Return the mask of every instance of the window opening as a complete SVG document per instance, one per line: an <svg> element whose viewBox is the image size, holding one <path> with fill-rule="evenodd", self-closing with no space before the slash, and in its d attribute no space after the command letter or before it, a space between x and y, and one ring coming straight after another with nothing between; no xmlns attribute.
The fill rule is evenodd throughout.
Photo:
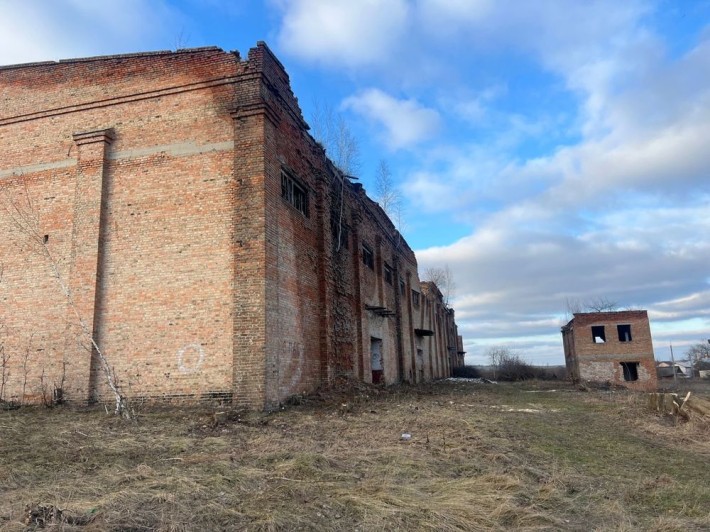
<svg viewBox="0 0 710 532"><path fill-rule="evenodd" d="M404 279L401 276L399 279L400 293L400 295L403 296L406 294L406 287Z"/></svg>
<svg viewBox="0 0 710 532"><path fill-rule="evenodd" d="M605 326L592 326L592 337L594 343L606 343L605 330Z"/></svg>
<svg viewBox="0 0 710 532"><path fill-rule="evenodd" d="M638 372L639 362L621 362L621 364L623 371L624 381L638 381Z"/></svg>
<svg viewBox="0 0 710 532"><path fill-rule="evenodd" d="M363 264L372 270L374 270L374 255L372 250L370 247L363 243L362 248L362 256Z"/></svg>
<svg viewBox="0 0 710 532"><path fill-rule="evenodd" d="M295 180L291 175L284 171L282 171L281 178L281 194L283 199L284 199L300 212L307 217L309 216L308 195L307 189Z"/></svg>
<svg viewBox="0 0 710 532"><path fill-rule="evenodd" d="M628 342L632 341L631 330L631 325L617 325L618 337L620 342Z"/></svg>
<svg viewBox="0 0 710 532"><path fill-rule="evenodd" d="M385 280L388 284L393 285L394 273L393 269L392 268L389 264L385 263L384 268Z"/></svg>
<svg viewBox="0 0 710 532"><path fill-rule="evenodd" d="M414 290L412 290L412 303L415 308L419 308L420 304L420 293Z"/></svg>

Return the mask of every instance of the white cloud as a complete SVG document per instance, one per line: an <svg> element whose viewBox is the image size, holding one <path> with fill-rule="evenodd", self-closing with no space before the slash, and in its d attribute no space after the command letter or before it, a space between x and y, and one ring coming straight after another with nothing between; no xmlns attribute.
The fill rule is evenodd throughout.
<svg viewBox="0 0 710 532"><path fill-rule="evenodd" d="M356 2L348 0L295 0L276 2L283 14L282 25L277 39L279 47L287 53L308 61L321 62L338 67L347 66L366 66L383 62L393 50L405 31L409 10L409 4L403 0L364 0Z"/></svg>
<svg viewBox="0 0 710 532"><path fill-rule="evenodd" d="M346 99L343 103L343 107L351 110L363 116L372 123L384 127L383 140L391 150L411 147L436 135L441 126L441 119L439 114L436 110L423 106L413 99L397 99L378 89L368 89Z"/></svg>
<svg viewBox="0 0 710 532"><path fill-rule="evenodd" d="M119 3L101 2L90 0L54 0L50 2L39 0L0 0L0 64L4 65L138 51L170 48L182 20L179 13L162 0L126 0Z"/></svg>

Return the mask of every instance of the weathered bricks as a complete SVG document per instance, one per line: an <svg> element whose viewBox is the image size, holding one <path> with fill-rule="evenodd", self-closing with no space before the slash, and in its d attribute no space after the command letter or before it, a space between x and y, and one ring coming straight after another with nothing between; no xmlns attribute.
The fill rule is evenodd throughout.
<svg viewBox="0 0 710 532"><path fill-rule="evenodd" d="M335 168L309 134L283 66L262 42L243 60L236 54L212 48L83 59L0 68L0 235L0 255L3 266L0 295L6 332L0 338L11 357L5 364L5 400L31 401L60 387L69 401L101 400L110 395L102 370L78 324L75 309L104 353L124 390L133 397L228 397L249 407L273 407L291 395L311 391L343 375L371 381L371 338L382 339L385 382L447 376L451 366L450 348L457 345L453 314L436 301L412 305L412 290L420 292L416 258L382 210ZM307 214L281 192L284 171L306 192ZM414 328L431 329L435 335L417 358ZM376 252L374 270L362 265L361 246L366 241ZM72 297L64 298L52 272L52 261ZM348 234L347 247L337 244L336 227ZM395 271L392 285L384 280L385 263ZM17 216L43 238L34 242Z"/></svg>
<svg viewBox="0 0 710 532"><path fill-rule="evenodd" d="M647 310L630 310L629 311L607 312L575 313L573 319L562 328L563 343L568 374L575 380L619 384L633 389L650 390L656 389L657 383L654 354Z"/></svg>

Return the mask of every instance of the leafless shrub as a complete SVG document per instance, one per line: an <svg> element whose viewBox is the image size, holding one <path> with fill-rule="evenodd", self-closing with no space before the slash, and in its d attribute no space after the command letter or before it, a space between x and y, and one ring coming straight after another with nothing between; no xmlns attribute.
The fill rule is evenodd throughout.
<svg viewBox="0 0 710 532"><path fill-rule="evenodd" d="M11 221L20 234L26 238L32 246L32 250L42 257L49 266L51 273L72 312L81 332L82 337L86 340L88 354L95 353L101 364L101 368L108 385L113 393L115 400L115 414L128 418L132 417L127 398L120 387L115 377L115 373L109 363L103 351L97 343L92 331L79 311L70 288L64 280L61 273L58 262L52 254L45 236L40 229L41 226L39 212L33 203L25 182L24 193L20 198L6 198L5 209ZM43 369L40 388L44 403L47 396L51 402L54 394L49 392Z"/></svg>
<svg viewBox="0 0 710 532"><path fill-rule="evenodd" d="M526 380L535 378L536 373L534 367L528 363L524 361L520 355L507 347L492 347L487 353L493 372L494 379L505 381L513 381Z"/></svg>
<svg viewBox="0 0 710 532"><path fill-rule="evenodd" d="M456 285L453 275L448 265L441 267L433 267L426 269L423 275L423 279L426 281L433 282L441 292L444 300L444 304L448 307L452 299L455 297Z"/></svg>
<svg viewBox="0 0 710 532"><path fill-rule="evenodd" d="M325 149L327 155L337 168L347 175L353 175L360 167L360 149L358 141L342 115L334 111L331 106L315 101L313 111L310 122L312 135Z"/></svg>
<svg viewBox="0 0 710 532"><path fill-rule="evenodd" d="M29 363L30 359L30 355L32 348L32 344L34 333L32 333L28 341L25 351L23 355L22 366L23 377L22 384L20 402L23 404L26 396L26 389L28 377L29 372L31 367Z"/></svg>
<svg viewBox="0 0 710 532"><path fill-rule="evenodd" d="M9 353L6 351L5 347L4 343L0 343L0 402L3 402L5 399L5 388L7 383L9 379L10 372L9 371L9 361L11 357Z"/></svg>

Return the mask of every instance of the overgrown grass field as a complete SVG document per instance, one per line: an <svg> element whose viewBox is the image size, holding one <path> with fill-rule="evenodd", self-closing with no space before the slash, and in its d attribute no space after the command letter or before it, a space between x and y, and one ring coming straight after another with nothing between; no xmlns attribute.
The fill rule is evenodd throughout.
<svg viewBox="0 0 710 532"><path fill-rule="evenodd" d="M565 383L479 384L445 380L429 386L383 389L361 386L308 399L271 414L229 412L228 407L140 407L135 423L106 415L103 409L31 408L0 412L0 531L39 529L42 517L27 518L27 510L63 509L61 516L43 518L54 530L202 530L710 530L710 429L700 421L682 423L648 412L643 395L617 390L580 391Z"/></svg>

